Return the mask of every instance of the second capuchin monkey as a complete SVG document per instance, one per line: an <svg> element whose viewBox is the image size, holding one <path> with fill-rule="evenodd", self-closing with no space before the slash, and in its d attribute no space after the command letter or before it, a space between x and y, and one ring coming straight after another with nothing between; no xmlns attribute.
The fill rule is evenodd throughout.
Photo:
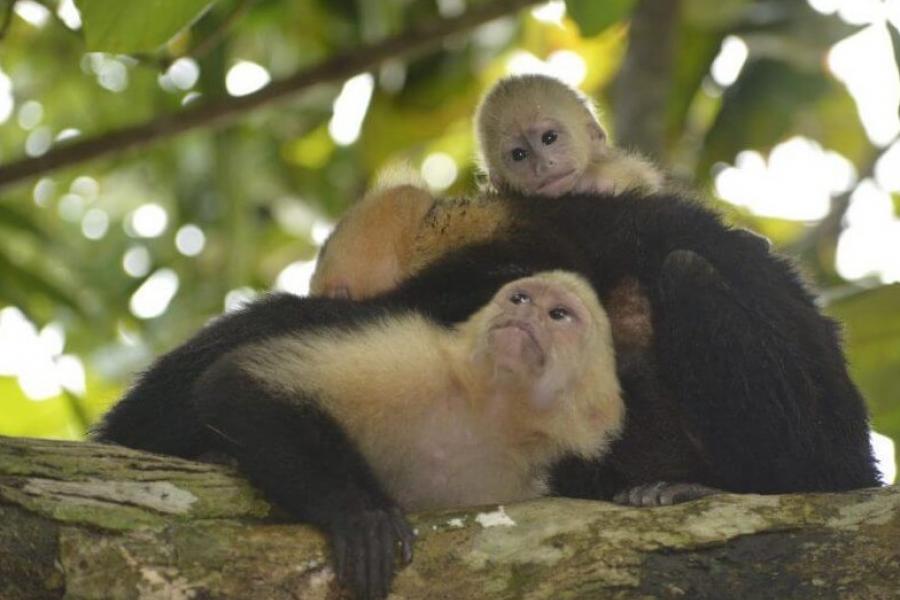
<svg viewBox="0 0 900 600"><path fill-rule="evenodd" d="M563 455L598 457L619 432L624 418L608 319L589 283L573 274L556 270L516 280L502 287L490 302L468 320L447 330L415 312L376 320L359 327L280 336L234 351L200 386L201 403L233 393L235 372L242 373L260 393L294 406L308 405L327 413L353 441L385 490L404 510L417 511L520 501L546 494L546 469Z"/></svg>
<svg viewBox="0 0 900 600"><path fill-rule="evenodd" d="M434 321L426 312L375 299L364 303L274 294L211 323L179 348L160 358L107 415L95 434L99 439L190 458L213 452L234 457L240 469L274 501L295 517L323 528L331 537L337 578L360 598L380 599L388 594L398 546L406 562L412 559L413 534L403 512L521 501L548 494L552 466L562 458L600 458L623 428L624 413L608 319L589 282L566 271L546 271L508 281L473 315L452 326ZM184 369L182 378L172 370Z"/></svg>
<svg viewBox="0 0 900 600"><path fill-rule="evenodd" d="M475 127L480 161L492 187L499 191L510 191L528 195L556 197L569 193L620 193L631 190L660 191L664 177L652 164L639 156L611 146L589 99L575 89L552 77L534 74L504 78L496 83L483 98L476 112Z"/></svg>

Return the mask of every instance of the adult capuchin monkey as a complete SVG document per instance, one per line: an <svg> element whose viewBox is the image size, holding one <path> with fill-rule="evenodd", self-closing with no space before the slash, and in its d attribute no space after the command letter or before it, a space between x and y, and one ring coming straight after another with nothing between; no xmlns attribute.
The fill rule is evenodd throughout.
<svg viewBox="0 0 900 600"><path fill-rule="evenodd" d="M520 501L547 494L551 466L565 456L593 459L601 456L621 430L624 417L607 317L590 285L574 274L554 270L509 282L470 318L447 329L417 310L398 310L383 302L354 303L273 296L215 321L180 348L161 358L107 416L97 432L100 439L186 456L214 450L236 458L241 469L275 501L298 518L322 527L331 535L337 577L361 598L382 598L388 594L398 544L406 561L411 561L413 534L402 512ZM248 336L208 365L192 363L198 374L183 405L174 406L152 385L169 361L201 356L221 339ZM270 332L254 340L244 324L266 324L288 304L316 325ZM163 408L174 411L168 429L149 426Z"/></svg>
<svg viewBox="0 0 900 600"><path fill-rule="evenodd" d="M790 263L746 232L726 227L715 213L697 203L669 193L569 194L550 201L508 194L484 194L465 200L430 199L427 190L400 186L428 211L408 224L406 258L395 265L398 281L419 281L460 248L470 253L468 268L474 275L502 254L511 265L526 265L536 261L550 267L562 251L584 262L573 268L589 279L609 314L628 416L625 432L602 463L568 460L554 469L553 491L562 495L614 499L636 505L664 504L695 498L719 489L737 492L775 493L844 490L880 484L870 448L865 404L847 372L837 324L820 314L810 294ZM464 277L457 283L430 281L449 297L472 293ZM383 203L393 197L394 188L377 191ZM453 307L455 300L442 300L438 313ZM326 256L334 249L330 240L324 249Z"/></svg>

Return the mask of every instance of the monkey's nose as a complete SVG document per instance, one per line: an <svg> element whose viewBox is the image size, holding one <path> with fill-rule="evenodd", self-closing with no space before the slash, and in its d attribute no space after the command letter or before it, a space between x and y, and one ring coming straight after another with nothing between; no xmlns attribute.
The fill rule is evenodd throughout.
<svg viewBox="0 0 900 600"><path fill-rule="evenodd" d="M536 167L537 173L540 177L544 175L552 170L554 166L554 160L550 159L538 161Z"/></svg>

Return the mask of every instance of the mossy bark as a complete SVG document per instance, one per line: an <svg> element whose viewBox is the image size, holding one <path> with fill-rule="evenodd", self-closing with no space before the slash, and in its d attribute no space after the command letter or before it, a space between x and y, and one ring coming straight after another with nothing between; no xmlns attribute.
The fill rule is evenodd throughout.
<svg viewBox="0 0 900 600"><path fill-rule="evenodd" d="M780 496L724 495L673 507L634 510L602 502L548 499L501 507L477 508L413 517L419 535L414 562L398 574L393 598L867 598L896 598L900 582L900 489L892 487L848 493ZM46 598L333 598L339 595L329 563L327 541L313 528L287 521L230 468L192 462L103 445L0 437L0 598L7 600Z"/></svg>

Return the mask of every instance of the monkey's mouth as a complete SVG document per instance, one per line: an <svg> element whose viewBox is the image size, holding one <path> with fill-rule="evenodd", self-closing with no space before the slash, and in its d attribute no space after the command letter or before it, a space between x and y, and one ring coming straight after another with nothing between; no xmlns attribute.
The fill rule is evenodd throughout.
<svg viewBox="0 0 900 600"><path fill-rule="evenodd" d="M552 178L542 183L536 190L538 194L552 196L558 196L570 191L574 184L574 176L577 172L573 169Z"/></svg>
<svg viewBox="0 0 900 600"><path fill-rule="evenodd" d="M493 325L490 330L497 354L498 361L501 365L509 360L510 366L517 365L527 365L533 368L543 366L545 360L544 351L532 324L522 320L506 320Z"/></svg>

